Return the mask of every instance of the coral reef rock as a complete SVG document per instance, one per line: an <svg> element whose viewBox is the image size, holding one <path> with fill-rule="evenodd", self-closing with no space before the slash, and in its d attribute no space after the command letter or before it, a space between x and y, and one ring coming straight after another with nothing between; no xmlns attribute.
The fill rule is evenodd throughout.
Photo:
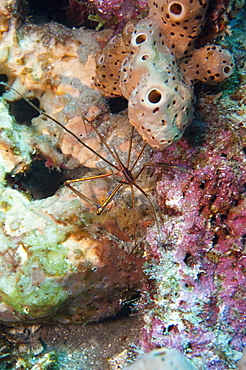
<svg viewBox="0 0 246 370"><path fill-rule="evenodd" d="M152 296L153 304L145 316L146 325L142 333L142 347L147 351L154 348L164 346L175 348L188 356L199 369L209 369L220 370L235 369L245 347L245 333L246 313L245 290L246 285L245 274L246 263L245 252L245 234L246 212L245 189L246 176L245 163L246 111L242 102L245 97L245 71L241 71L242 83L231 97L226 91L220 96L207 96L200 99L199 110L205 122L197 121L175 147L168 148L165 152L156 154L156 161L170 163L170 169L165 171L157 182L157 193L163 212L163 232L166 236L163 247L157 246L153 241L155 230L148 232L148 239L151 246L149 250L152 257L152 264L146 265L146 271L156 283L157 292ZM200 134L197 132L200 125Z"/></svg>
<svg viewBox="0 0 246 370"><path fill-rule="evenodd" d="M64 323L93 321L114 314L141 288L143 260L134 243L135 233L133 215L131 211L131 192L125 192L102 214L97 216L97 204L101 204L107 197L113 186L109 178L83 182L73 186L86 197L79 198L66 187L60 189L47 198L42 195L42 187L37 179L35 184L41 194L38 198L18 180L18 175L27 174L35 163L42 160L47 168L65 171L82 169L83 175L96 177L103 172L110 162L105 163L96 153L109 158L105 147L89 122L98 119L97 126L106 141L115 145L120 156L127 158L129 138L126 134L129 130L126 113L110 116L107 105L99 92L92 89L95 72L95 56L100 48L100 38L108 36L108 31L102 32L98 38L95 31L69 29L56 23L50 23L43 26L24 24L21 28L13 15L15 3L10 6L1 3L0 12L1 28L0 73L24 98L37 99L42 110L62 123L95 151L90 151L68 132L42 113L20 124L9 113L17 103L26 103L13 88L5 92L0 102L1 129L0 158L1 193L0 210L0 261L0 320L26 322L54 320ZM146 207L139 203L135 215L141 225L146 221ZM51 185L50 174L38 174L47 186ZM136 156L140 150L136 142L132 148ZM34 182L38 173L32 172ZM26 109L24 105L18 111Z"/></svg>
<svg viewBox="0 0 246 370"><path fill-rule="evenodd" d="M85 199L92 198L95 204L101 204L111 190L111 183L106 179L102 179L83 182L75 189L88 197L81 199L65 187L46 199L30 199L30 193L23 193L18 186L10 187L7 178L11 173L11 178L28 168L33 159L34 148L38 149L43 143L46 148L42 153L50 152L50 144L44 141L32 127L19 126L8 113L8 105L1 100L0 110L1 122L1 164L0 241L1 248L0 255L1 262L0 277L0 320L29 322L35 320L58 320L63 323L72 322L87 322L111 315L120 309L124 303L141 288L141 279L143 279L141 255L132 251L135 234L133 216L128 205L130 195L124 194L117 207L117 202L100 216L96 215L96 208ZM146 207L139 204L135 216L144 223ZM97 175L99 170L88 172L87 176ZM126 138L122 134L124 143Z"/></svg>
<svg viewBox="0 0 246 370"><path fill-rule="evenodd" d="M97 8L99 17L101 18L103 23L109 21L109 25L119 28L123 27L126 22L132 19L139 18L147 9L147 0L126 0L122 1L116 0L90 0Z"/></svg>
<svg viewBox="0 0 246 370"><path fill-rule="evenodd" d="M38 200L30 200L18 191L1 185L1 210L0 215L1 231L0 235L1 247L0 293L1 297L0 312L0 319L4 321L28 321L50 319L62 322L86 322L108 316L119 310L123 303L133 295L140 287L142 259L135 254L127 252L124 248L130 240L127 232L123 230L123 225L115 224L120 217L115 214L98 216L87 207L66 188L55 195L46 199ZM96 192L98 188L94 188L91 192ZM85 195L86 189L80 189ZM118 212L122 213L122 206Z"/></svg>

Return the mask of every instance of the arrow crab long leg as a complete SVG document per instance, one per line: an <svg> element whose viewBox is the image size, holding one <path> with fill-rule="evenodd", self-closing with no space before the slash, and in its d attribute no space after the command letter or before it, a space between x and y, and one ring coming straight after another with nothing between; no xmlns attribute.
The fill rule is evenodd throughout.
<svg viewBox="0 0 246 370"><path fill-rule="evenodd" d="M112 157L115 163L109 161L106 157L99 153L88 145L82 140L72 131L59 121L51 116L31 102L30 100L11 86L1 81L0 84L12 90L24 100L40 114L50 119L59 126L66 132L73 137L88 150L94 154L112 168L114 169L114 172L107 173L71 180L65 181L65 185L79 197L86 202L88 202L96 207L96 212L99 216L105 209L122 187L127 185L130 186L132 207L133 211L133 221L134 237L137 233L136 216L136 208L134 188L138 190L147 200L151 207L157 227L159 236L160 234L160 228L156 212L156 208L150 197L140 186L136 181L147 167L158 167L158 164L144 164L140 170L134 176L133 171L142 156L147 144L145 142L144 144L132 165L130 165L131 159L134 132L134 128L132 127L129 144L128 154L126 164L124 165L116 150L108 145L101 133L98 130L95 124L90 122L84 117L83 118L87 123L91 125L105 147ZM111 190L105 200L99 205L72 186L73 184L85 181L98 179L108 177L114 175L119 177L118 183L112 191Z"/></svg>

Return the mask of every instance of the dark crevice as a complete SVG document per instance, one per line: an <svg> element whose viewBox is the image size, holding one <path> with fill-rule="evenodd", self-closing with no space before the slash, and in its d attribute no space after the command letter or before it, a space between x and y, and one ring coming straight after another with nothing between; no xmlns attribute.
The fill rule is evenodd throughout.
<svg viewBox="0 0 246 370"><path fill-rule="evenodd" d="M218 235L216 234L215 234L212 240L212 245L214 246L218 243L219 239Z"/></svg>
<svg viewBox="0 0 246 370"><path fill-rule="evenodd" d="M194 256L188 252L187 252L184 258L184 260L185 264L189 267L194 267L195 263L196 265L196 260Z"/></svg>
<svg viewBox="0 0 246 370"><path fill-rule="evenodd" d="M173 325L169 325L166 330L168 333L174 333L172 334L179 333L179 330L178 325L171 324Z"/></svg>
<svg viewBox="0 0 246 370"><path fill-rule="evenodd" d="M128 105L128 101L122 97L118 97L116 98L109 98L108 101L109 107L112 114L115 114L120 112L126 109Z"/></svg>
<svg viewBox="0 0 246 370"><path fill-rule="evenodd" d="M39 24L43 24L47 22L53 21L64 25L71 28L74 27L79 27L82 25L86 27L86 28L95 29L99 22L92 21L88 19L89 15L93 15L96 14L96 9L94 4L89 1L67 0L42 0L44 1L36 0L26 0L28 8L27 16L28 16L32 23Z"/></svg>
<svg viewBox="0 0 246 370"><path fill-rule="evenodd" d="M218 197L214 194L215 195L212 195L209 202L211 203L209 204L213 204L217 198Z"/></svg>
<svg viewBox="0 0 246 370"><path fill-rule="evenodd" d="M29 6L28 17L32 19L31 20L33 23L40 24L51 21L56 21L62 24L65 19L64 18L64 14L66 6L66 1L62 0L61 0L59 4L57 1L53 0L42 0L44 1L36 0L27 0L28 8Z"/></svg>
<svg viewBox="0 0 246 370"><path fill-rule="evenodd" d="M210 217L210 222L212 226L214 226L216 222L216 216L215 215L212 215L211 219Z"/></svg>
<svg viewBox="0 0 246 370"><path fill-rule="evenodd" d="M205 182L201 182L200 186L199 184L200 189L204 190L205 188Z"/></svg>
<svg viewBox="0 0 246 370"><path fill-rule="evenodd" d="M22 99L10 103L10 114L15 117L15 118L17 122L18 123L22 125L31 126L31 122L32 118L36 117L40 114L39 113L23 99ZM38 107L40 106L38 98L30 99L30 101Z"/></svg>
<svg viewBox="0 0 246 370"><path fill-rule="evenodd" d="M44 199L51 196L55 194L58 189L63 185L66 180L79 179L83 178L88 172L88 168L82 166L77 168L72 169L68 169L52 168L48 167L45 159L34 158L32 163L26 171L19 173L16 175L7 174L6 178L7 184L11 187L20 191L26 192L32 199Z"/></svg>
<svg viewBox="0 0 246 370"><path fill-rule="evenodd" d="M8 82L8 78L7 75L3 74L0 74L0 82L4 82L6 83ZM5 86L1 85L0 86L0 96L2 96L5 91L6 91Z"/></svg>
<svg viewBox="0 0 246 370"><path fill-rule="evenodd" d="M221 156L223 158L227 158L227 154L226 153L222 153Z"/></svg>
<svg viewBox="0 0 246 370"><path fill-rule="evenodd" d="M225 214L221 214L220 218L221 216L221 221L225 222L224 221L229 217Z"/></svg>
<svg viewBox="0 0 246 370"><path fill-rule="evenodd" d="M197 145L202 145L203 141L204 143L205 135L205 123L202 119L202 117L195 117L192 121L191 123L186 129L183 136L187 141L189 145L193 147L193 148L199 146ZM198 116L198 113L195 114Z"/></svg>
<svg viewBox="0 0 246 370"><path fill-rule="evenodd" d="M109 322L127 317L131 316L133 313L136 305L136 301L141 297L141 293L139 292L135 294L134 294L129 301L126 302L118 313L114 315L104 319L100 320L100 322Z"/></svg>
<svg viewBox="0 0 246 370"><path fill-rule="evenodd" d="M50 169L45 166L45 160L35 160L27 171L19 173L15 176L7 175L6 179L9 186L15 189L22 191L28 192L33 199L41 199L49 197L55 194L55 193L63 183L63 172L56 169Z"/></svg>

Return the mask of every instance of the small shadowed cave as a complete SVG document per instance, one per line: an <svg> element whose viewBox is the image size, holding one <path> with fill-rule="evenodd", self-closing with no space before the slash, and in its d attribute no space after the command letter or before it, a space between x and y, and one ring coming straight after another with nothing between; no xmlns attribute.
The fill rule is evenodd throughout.
<svg viewBox="0 0 246 370"><path fill-rule="evenodd" d="M29 104L23 99L20 99L9 103L10 108L9 110L11 115L14 116L15 120L21 125L31 126L31 122L32 118L39 116L39 112L37 111ZM30 99L31 102L39 108L39 100L36 98L32 99Z"/></svg>
<svg viewBox="0 0 246 370"><path fill-rule="evenodd" d="M41 24L52 21L59 23L71 28L76 27L85 26L86 28L93 29L97 26L98 23L90 20L88 17L92 14L92 15L96 14L96 9L94 5L89 1L65 0L42 0L44 1L36 0L26 0L27 12L28 17L33 23L37 24Z"/></svg>
<svg viewBox="0 0 246 370"><path fill-rule="evenodd" d="M125 110L128 106L128 102L125 98L121 97L118 97L114 98L109 98L108 101L109 108L111 113L114 114L118 113Z"/></svg>
<svg viewBox="0 0 246 370"><path fill-rule="evenodd" d="M45 166L45 160L34 160L27 171L19 173L15 176L7 175L6 179L9 186L15 189L29 193L30 197L33 199L41 199L49 197L55 194L55 193L60 187L64 181L64 172L56 169L50 169Z"/></svg>

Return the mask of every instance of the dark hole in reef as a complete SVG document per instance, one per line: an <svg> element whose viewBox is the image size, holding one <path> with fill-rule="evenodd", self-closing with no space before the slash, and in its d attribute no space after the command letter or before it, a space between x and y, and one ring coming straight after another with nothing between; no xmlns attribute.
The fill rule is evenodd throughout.
<svg viewBox="0 0 246 370"><path fill-rule="evenodd" d="M216 222L216 218L214 214L210 219L210 222L212 226L215 226Z"/></svg>
<svg viewBox="0 0 246 370"><path fill-rule="evenodd" d="M184 258L184 260L185 264L189 267L194 267L194 266L196 262L195 258L191 253L187 252Z"/></svg>
<svg viewBox="0 0 246 370"><path fill-rule="evenodd" d="M159 102L161 100L162 94L159 90L155 89L151 90L148 94L148 98L149 102L155 104Z"/></svg>
<svg viewBox="0 0 246 370"><path fill-rule="evenodd" d="M31 126L31 122L32 118L36 117L40 114L39 113L23 99L21 99L10 103L10 114L15 117L16 121L20 124L22 125ZM32 99L30 99L31 102L39 108L39 100L36 98Z"/></svg>
<svg viewBox="0 0 246 370"><path fill-rule="evenodd" d="M246 245L246 234L243 234L241 238L243 247L245 247Z"/></svg>
<svg viewBox="0 0 246 370"><path fill-rule="evenodd" d="M182 5L179 3L174 3L172 4L171 4L170 8L170 12L174 15L180 15L182 12Z"/></svg>
<svg viewBox="0 0 246 370"><path fill-rule="evenodd" d="M228 218L227 214L221 214L220 219L221 217L221 221L225 221L227 218L228 220Z"/></svg>
<svg viewBox="0 0 246 370"><path fill-rule="evenodd" d="M45 166L45 160L34 160L27 171L19 173L14 176L8 175L6 178L8 185L15 189L23 191L29 192L33 199L41 199L49 197L55 194L55 193L63 183L63 172L56 169L50 169Z"/></svg>
<svg viewBox="0 0 246 370"><path fill-rule="evenodd" d="M116 320L121 319L128 316L132 315L135 308L136 301L140 298L141 295L140 292L137 292L137 293L133 295L130 300L126 302L118 313L114 315L104 319L100 320L100 322L107 322Z"/></svg>
<svg viewBox="0 0 246 370"><path fill-rule="evenodd" d="M195 97L196 95L199 102L199 98L205 95L214 95L220 93L222 90L223 92L223 87L226 82L226 81L217 85L206 85L201 82L197 81L194 86L194 89Z"/></svg>
<svg viewBox="0 0 246 370"><path fill-rule="evenodd" d="M54 0L42 0L44 1L36 0L27 0L26 2L29 9L28 10L28 17L30 17L32 22L37 24L41 24L45 22L54 20L60 21L60 18L62 18L62 7L65 6L65 2L66 1L62 0L58 3Z"/></svg>
<svg viewBox="0 0 246 370"><path fill-rule="evenodd" d="M128 101L125 98L121 97L118 97L114 98L109 98L108 101L109 107L112 114L115 114L120 112L126 109L128 105Z"/></svg>
<svg viewBox="0 0 246 370"><path fill-rule="evenodd" d="M8 81L8 77L4 74L0 74L0 81L3 82L7 83ZM6 88L2 85L0 85L0 96L2 96L2 95L6 90Z"/></svg>
<svg viewBox="0 0 246 370"><path fill-rule="evenodd" d="M200 189L204 190L205 188L205 182L203 182L199 185Z"/></svg>
<svg viewBox="0 0 246 370"><path fill-rule="evenodd" d="M227 158L227 154L226 153L222 153L221 156L223 158Z"/></svg>
<svg viewBox="0 0 246 370"><path fill-rule="evenodd" d="M190 125L186 129L183 136L186 139L190 146L195 147L198 145L201 145L204 140L205 136L205 124L201 117L196 118L196 116L192 121Z"/></svg>
<svg viewBox="0 0 246 370"><path fill-rule="evenodd" d="M219 239L218 235L216 234L215 234L212 240L212 245L214 246L218 243Z"/></svg>
<svg viewBox="0 0 246 370"><path fill-rule="evenodd" d="M209 203L212 204L214 203L217 198L217 195L215 194L211 196Z"/></svg>
<svg viewBox="0 0 246 370"><path fill-rule="evenodd" d="M71 28L74 27L79 27L82 25L86 27L86 28L95 29L99 22L92 21L88 19L88 16L92 14L96 14L96 7L92 3L88 1L66 0L42 0L44 1L36 0L26 0L27 15L33 23L37 24L41 24L46 23L50 21L54 21L64 25Z"/></svg>
<svg viewBox="0 0 246 370"><path fill-rule="evenodd" d="M168 333L179 333L179 330L178 325L177 325L171 324L173 325L169 325L166 330Z"/></svg>
<svg viewBox="0 0 246 370"><path fill-rule="evenodd" d="M204 275L204 274L205 273L201 272L197 274L197 281L201 281L201 280Z"/></svg>

